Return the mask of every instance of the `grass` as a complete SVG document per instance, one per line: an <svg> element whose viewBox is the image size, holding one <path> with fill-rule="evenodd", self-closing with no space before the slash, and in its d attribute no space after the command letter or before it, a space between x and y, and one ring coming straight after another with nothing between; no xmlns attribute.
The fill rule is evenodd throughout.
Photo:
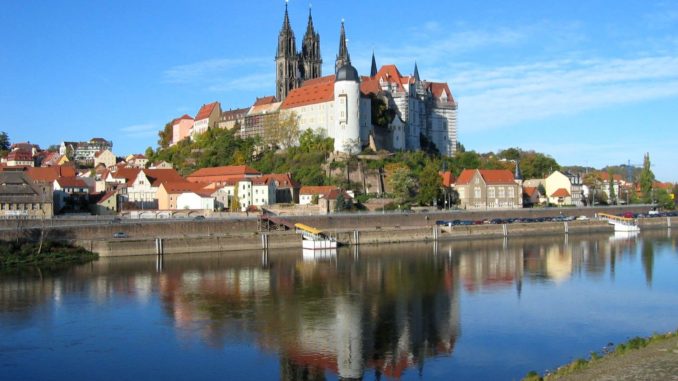
<svg viewBox="0 0 678 381"><path fill-rule="evenodd" d="M533 370L527 373L522 381L539 381L555 379L559 377L569 375L575 373L588 367L592 364L600 361L610 356L621 356L629 352L647 347L648 345L666 340L678 336L678 330L664 334L654 334L648 338L636 337L629 339L627 342L617 345L614 350L601 354L597 352L591 352L589 359L580 358L575 360L568 364L562 366L553 372L550 372L543 376Z"/></svg>
<svg viewBox="0 0 678 381"><path fill-rule="evenodd" d="M38 254L39 247L39 243L24 241L0 241L0 271L9 272L19 269L34 267L49 269L54 269L69 265L86 263L98 258L98 254L64 243L49 241L43 242L42 249Z"/></svg>

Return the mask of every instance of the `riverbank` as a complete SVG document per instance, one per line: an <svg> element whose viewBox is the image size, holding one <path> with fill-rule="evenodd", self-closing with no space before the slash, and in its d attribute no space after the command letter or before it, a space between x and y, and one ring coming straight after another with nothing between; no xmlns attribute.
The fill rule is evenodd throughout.
<svg viewBox="0 0 678 381"><path fill-rule="evenodd" d="M83 248L75 246L62 242L44 241L41 248L39 243L21 240L19 241L0 241L0 271L11 271L22 268L33 267L52 269L63 266L83 264L98 258L98 254L94 253Z"/></svg>
<svg viewBox="0 0 678 381"><path fill-rule="evenodd" d="M594 353L588 360L579 359L561 367L552 373L542 376L532 372L525 377L523 381L536 381L541 380L550 381L613 380L678 380L678 331L665 334L657 334L647 338L634 338L625 343L616 346L614 350L602 356Z"/></svg>

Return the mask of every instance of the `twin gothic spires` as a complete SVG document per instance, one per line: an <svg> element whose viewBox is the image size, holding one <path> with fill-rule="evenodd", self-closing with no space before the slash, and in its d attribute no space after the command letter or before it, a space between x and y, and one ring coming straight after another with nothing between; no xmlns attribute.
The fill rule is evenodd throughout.
<svg viewBox="0 0 678 381"><path fill-rule="evenodd" d="M275 59L276 65L276 97L278 101L283 101L292 89L300 87L304 81L322 76L322 60L320 50L320 35L315 31L310 6L307 27L301 46L301 51L297 52L294 32L291 27L289 19L287 1L286 3L283 24L279 33L277 51ZM350 63L350 57L347 48L344 23L342 19L340 34L340 46L335 65L335 71L346 63Z"/></svg>
<svg viewBox="0 0 678 381"><path fill-rule="evenodd" d="M302 42L302 49L297 53L295 36L290 24L288 12L288 7L286 1L283 24L279 34L277 53L275 58L276 64L276 98L280 101L284 100L291 90L300 86L306 80L321 77L321 71L322 61L320 53L320 39L319 34L315 32L310 8L307 29Z"/></svg>

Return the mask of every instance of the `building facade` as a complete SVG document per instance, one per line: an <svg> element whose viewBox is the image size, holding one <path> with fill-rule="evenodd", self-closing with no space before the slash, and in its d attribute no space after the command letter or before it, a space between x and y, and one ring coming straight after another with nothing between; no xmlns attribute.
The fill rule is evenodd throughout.
<svg viewBox="0 0 678 381"><path fill-rule="evenodd" d="M464 209L518 208L522 208L522 188L516 181L513 174L507 170L489 170L465 169L459 176L456 182L455 187L459 195L460 206Z"/></svg>

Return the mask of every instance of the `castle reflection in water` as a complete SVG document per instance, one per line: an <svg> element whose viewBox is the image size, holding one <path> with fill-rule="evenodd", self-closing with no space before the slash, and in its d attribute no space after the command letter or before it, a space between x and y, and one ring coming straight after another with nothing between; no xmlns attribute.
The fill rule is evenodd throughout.
<svg viewBox="0 0 678 381"><path fill-rule="evenodd" d="M460 294L514 292L519 298L524 282L561 282L576 276L598 277L606 275L614 276L616 263L630 257L640 257L648 286L652 284L655 244L676 247L676 238L658 232L649 239L597 236L550 237L530 239L467 241L441 244L389 245L344 249L314 258L295 251L271 252L263 256L244 254L169 256L160 264L149 258L105 259L72 270L68 277L45 278L41 281L21 279L0 282L0 308L11 311L13 301L31 299L37 304L50 300L57 304L61 295L73 292L89 294L91 299L103 302L113 296L129 297L145 302L156 296L181 340L200 340L217 349L232 342L252 343L267 353L278 354L280 361L280 378L290 380L323 380L329 372L343 379L398 377L406 371L423 372L427 357L453 356L455 344L462 333L460 322Z"/></svg>

